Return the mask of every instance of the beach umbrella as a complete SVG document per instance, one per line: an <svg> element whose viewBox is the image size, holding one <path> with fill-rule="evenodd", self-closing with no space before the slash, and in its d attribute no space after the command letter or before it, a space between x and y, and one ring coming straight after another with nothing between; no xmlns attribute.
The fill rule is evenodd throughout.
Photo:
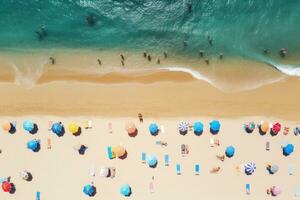
<svg viewBox="0 0 300 200"><path fill-rule="evenodd" d="M125 129L129 135L130 136L132 136L136 134L137 130L137 129L134 123L130 122L129 122L125 125Z"/></svg>
<svg viewBox="0 0 300 200"><path fill-rule="evenodd" d="M200 135L203 131L203 124L200 122L195 122L193 126L194 130L194 132L196 135Z"/></svg>
<svg viewBox="0 0 300 200"><path fill-rule="evenodd" d="M211 133L215 134L219 132L221 125L219 121L218 120L214 120L210 122L210 129Z"/></svg>
<svg viewBox="0 0 300 200"><path fill-rule="evenodd" d="M11 128L11 123L10 122L7 122L3 123L2 127L3 131L8 132L10 131L12 127Z"/></svg>
<svg viewBox="0 0 300 200"><path fill-rule="evenodd" d="M266 133L268 132L269 128L269 123L267 122L261 122L260 127L261 132L265 134Z"/></svg>
<svg viewBox="0 0 300 200"><path fill-rule="evenodd" d="M271 129L273 133L278 134L281 129L281 124L277 122L278 123L273 124L272 129Z"/></svg>
<svg viewBox="0 0 300 200"><path fill-rule="evenodd" d="M244 165L245 169L245 173L248 175L252 175L250 174L254 173L255 169L256 171L256 167L255 163L251 162L249 163L248 163Z"/></svg>
<svg viewBox="0 0 300 200"><path fill-rule="evenodd" d="M146 160L148 165L150 166L148 167L155 167L157 164L157 160L156 156L152 155L147 155L147 156Z"/></svg>
<svg viewBox="0 0 300 200"><path fill-rule="evenodd" d="M150 134L153 135L157 135L157 134L159 130L159 128L157 124L155 123L151 123L149 127Z"/></svg>
<svg viewBox="0 0 300 200"><path fill-rule="evenodd" d="M33 151L37 151L39 147L39 142L36 140L29 140L31 141L27 142L27 148Z"/></svg>
<svg viewBox="0 0 300 200"><path fill-rule="evenodd" d="M78 133L79 129L79 125L76 123L73 122L69 124L68 128L71 133L74 134Z"/></svg>
<svg viewBox="0 0 300 200"><path fill-rule="evenodd" d="M34 127L34 123L32 121L28 120L27 120L23 122L23 126L24 130L28 131L29 132L33 131Z"/></svg>
<svg viewBox="0 0 300 200"><path fill-rule="evenodd" d="M296 127L294 131L294 135L296 136L300 135L300 127Z"/></svg>
<svg viewBox="0 0 300 200"><path fill-rule="evenodd" d="M132 191L131 192L131 187L127 184L123 185L120 189L120 193L124 196L130 196Z"/></svg>
<svg viewBox="0 0 300 200"><path fill-rule="evenodd" d="M115 147L111 150L115 153L116 156L121 157L125 155L126 154L126 150L123 146L119 145Z"/></svg>
<svg viewBox="0 0 300 200"><path fill-rule="evenodd" d="M110 173L110 169L106 167L102 167L100 170L100 176L103 177L108 177Z"/></svg>
<svg viewBox="0 0 300 200"><path fill-rule="evenodd" d="M286 156L291 155L289 154L293 153L294 149L294 145L292 144L288 144L284 147L283 148L283 154Z"/></svg>
<svg viewBox="0 0 300 200"><path fill-rule="evenodd" d="M83 193L89 196L93 196L96 190L96 188L91 184L86 184L83 189Z"/></svg>
<svg viewBox="0 0 300 200"><path fill-rule="evenodd" d="M279 169L278 165L273 165L269 168L271 169L269 169L271 174L275 174Z"/></svg>
<svg viewBox="0 0 300 200"><path fill-rule="evenodd" d="M188 130L189 125L188 122L180 122L178 126L178 129L181 134L185 134Z"/></svg>
<svg viewBox="0 0 300 200"><path fill-rule="evenodd" d="M282 191L280 187L276 186L274 186L271 188L271 192L273 196L277 196L277 195L281 194Z"/></svg>
<svg viewBox="0 0 300 200"><path fill-rule="evenodd" d="M24 170L23 170L20 175L21 175L21 178L28 181L30 177L30 173L28 171Z"/></svg>
<svg viewBox="0 0 300 200"><path fill-rule="evenodd" d="M244 125L246 131L249 133L252 133L254 131L255 127L255 123L254 122L250 122L246 124L245 123L245 127Z"/></svg>
<svg viewBox="0 0 300 200"><path fill-rule="evenodd" d="M56 123L54 123L51 128L52 132L58 135L62 133L63 129L63 127L62 123L58 122Z"/></svg>
<svg viewBox="0 0 300 200"><path fill-rule="evenodd" d="M2 183L2 190L5 192L10 192L12 189L12 183L8 182L9 181L5 181L3 182Z"/></svg>
<svg viewBox="0 0 300 200"><path fill-rule="evenodd" d="M235 148L232 146L228 146L225 151L226 156L229 157L229 158L233 156L235 152Z"/></svg>

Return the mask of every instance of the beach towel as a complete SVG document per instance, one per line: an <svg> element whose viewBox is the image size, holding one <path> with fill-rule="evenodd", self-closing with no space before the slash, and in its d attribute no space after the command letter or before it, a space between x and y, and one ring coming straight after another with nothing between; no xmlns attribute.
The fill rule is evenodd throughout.
<svg viewBox="0 0 300 200"><path fill-rule="evenodd" d="M36 193L36 200L40 200L40 192L38 190Z"/></svg>
<svg viewBox="0 0 300 200"><path fill-rule="evenodd" d="M199 164L195 164L194 168L195 172L195 175L199 175L200 169L200 165Z"/></svg>
<svg viewBox="0 0 300 200"><path fill-rule="evenodd" d="M210 138L210 147L214 147L214 139L212 138Z"/></svg>
<svg viewBox="0 0 300 200"><path fill-rule="evenodd" d="M144 152L143 151L141 155L142 163L146 163L146 153Z"/></svg>
<svg viewBox="0 0 300 200"><path fill-rule="evenodd" d="M293 175L294 173L294 166L293 165L289 165L288 168L288 173L289 175Z"/></svg>
<svg viewBox="0 0 300 200"><path fill-rule="evenodd" d="M165 166L169 166L169 155L167 154L165 154L164 157Z"/></svg>
<svg viewBox="0 0 300 200"><path fill-rule="evenodd" d="M114 159L116 157L112 150L112 147L110 146L108 146L107 149L108 158L110 159Z"/></svg>
<svg viewBox="0 0 300 200"><path fill-rule="evenodd" d="M300 192L299 188L295 186L293 189L293 193L294 197L299 197L300 196Z"/></svg>
<svg viewBox="0 0 300 200"><path fill-rule="evenodd" d="M51 149L52 147L51 143L51 139L49 137L47 140L47 149Z"/></svg>
<svg viewBox="0 0 300 200"><path fill-rule="evenodd" d="M165 130L164 125L160 125L160 131L163 133L165 133Z"/></svg>
<svg viewBox="0 0 300 200"><path fill-rule="evenodd" d="M181 167L179 163L178 165L177 163L176 168L177 175L181 175Z"/></svg>
<svg viewBox="0 0 300 200"><path fill-rule="evenodd" d="M248 182L246 185L246 194L249 195L251 194L251 186Z"/></svg>
<svg viewBox="0 0 300 200"><path fill-rule="evenodd" d="M95 175L95 166L93 165L92 164L89 170L90 176L94 177Z"/></svg>
<svg viewBox="0 0 300 200"><path fill-rule="evenodd" d="M48 131L52 131L52 129L53 121L48 121Z"/></svg>
<svg viewBox="0 0 300 200"><path fill-rule="evenodd" d="M150 182L149 187L149 191L150 193L154 193L154 186L153 182Z"/></svg>

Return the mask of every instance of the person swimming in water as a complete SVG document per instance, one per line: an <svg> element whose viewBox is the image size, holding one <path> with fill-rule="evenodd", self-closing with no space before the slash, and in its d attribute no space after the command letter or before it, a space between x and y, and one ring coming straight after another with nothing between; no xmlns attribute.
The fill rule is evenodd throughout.
<svg viewBox="0 0 300 200"><path fill-rule="evenodd" d="M187 9L189 13L192 13L192 4L193 3L189 2L185 5L187 5Z"/></svg>
<svg viewBox="0 0 300 200"><path fill-rule="evenodd" d="M199 50L199 56L202 57L204 56L204 50Z"/></svg>
<svg viewBox="0 0 300 200"><path fill-rule="evenodd" d="M95 24L95 17L92 15L88 15L86 18L86 20L89 26L94 26Z"/></svg>
<svg viewBox="0 0 300 200"><path fill-rule="evenodd" d="M51 56L50 58L49 56L49 59L52 65L56 64L55 63L55 59Z"/></svg>
<svg viewBox="0 0 300 200"><path fill-rule="evenodd" d="M279 53L282 58L286 57L287 51L287 49L285 48L281 48L279 52Z"/></svg>
<svg viewBox="0 0 300 200"><path fill-rule="evenodd" d="M102 61L98 58L97 60L99 65L101 66L102 65Z"/></svg>
<svg viewBox="0 0 300 200"><path fill-rule="evenodd" d="M188 46L187 41L183 41L183 44L185 47Z"/></svg>
<svg viewBox="0 0 300 200"><path fill-rule="evenodd" d="M269 50L266 48L264 48L263 51L263 53L267 55L268 53L269 55Z"/></svg>
<svg viewBox="0 0 300 200"><path fill-rule="evenodd" d="M222 60L224 55L222 54L224 53L219 53L219 59Z"/></svg>
<svg viewBox="0 0 300 200"><path fill-rule="evenodd" d="M168 56L168 55L166 51L164 51L163 53L165 60Z"/></svg>
<svg viewBox="0 0 300 200"><path fill-rule="evenodd" d="M160 58L157 58L156 63L159 64L160 64Z"/></svg>
<svg viewBox="0 0 300 200"><path fill-rule="evenodd" d="M152 59L152 58L150 54L148 54L147 58L150 63Z"/></svg>
<svg viewBox="0 0 300 200"><path fill-rule="evenodd" d="M208 37L208 41L211 47L213 44L213 40L209 35Z"/></svg>
<svg viewBox="0 0 300 200"><path fill-rule="evenodd" d="M41 25L38 31L36 31L36 35L37 34L39 39L44 39L44 38L47 34L46 29L44 25Z"/></svg>

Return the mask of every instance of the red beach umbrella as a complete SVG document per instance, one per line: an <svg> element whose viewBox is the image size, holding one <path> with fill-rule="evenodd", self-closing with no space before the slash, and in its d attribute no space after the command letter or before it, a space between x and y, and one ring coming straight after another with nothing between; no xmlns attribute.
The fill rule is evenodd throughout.
<svg viewBox="0 0 300 200"><path fill-rule="evenodd" d="M2 188L4 192L10 192L12 188L12 184L10 182L6 181L5 180L2 184Z"/></svg>
<svg viewBox="0 0 300 200"><path fill-rule="evenodd" d="M274 133L278 134L281 129L281 124L277 122L278 123L273 124L272 131Z"/></svg>

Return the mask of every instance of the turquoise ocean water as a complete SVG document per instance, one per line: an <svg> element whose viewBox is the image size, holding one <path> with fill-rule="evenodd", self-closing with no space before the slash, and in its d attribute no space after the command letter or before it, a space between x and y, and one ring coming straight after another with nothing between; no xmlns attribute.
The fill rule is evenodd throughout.
<svg viewBox="0 0 300 200"><path fill-rule="evenodd" d="M26 52L38 49L48 49L73 48L115 50L113 49L162 51L162 49L179 54L183 54L191 56L198 56L198 51L202 49L211 56L217 56L219 52L223 52L226 56L238 56L275 64L279 59L278 50L282 48L288 48L288 55L300 55L300 0L295 0L1 0L0 13L0 52L11 51ZM300 75L298 66L284 65L277 66L281 71L290 75ZM42 40L35 33L41 25L45 26L46 33ZM95 20L94 26L89 26L85 18L91 14ZM263 48L269 49L271 57L263 55ZM213 39L211 46L208 41L208 37ZM191 13L187 6L191 4Z"/></svg>

